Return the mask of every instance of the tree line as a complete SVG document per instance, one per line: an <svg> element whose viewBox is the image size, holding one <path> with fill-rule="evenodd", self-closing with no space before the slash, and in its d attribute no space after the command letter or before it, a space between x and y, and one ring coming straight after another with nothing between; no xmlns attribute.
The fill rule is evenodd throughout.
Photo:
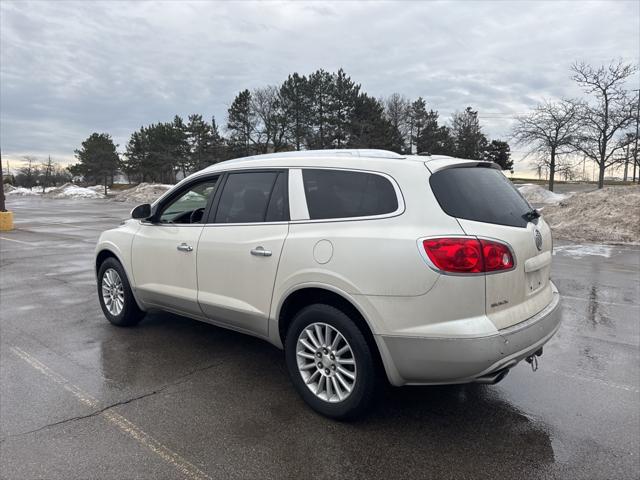
<svg viewBox="0 0 640 480"><path fill-rule="evenodd" d="M64 183L68 182L72 179L72 175L67 169L56 162L50 156L44 161L39 161L35 156L24 156L24 165L18 169L16 174L11 173L10 165L7 165L7 173L3 177L3 182L31 189L35 187L40 188L44 192L47 187L60 185Z"/></svg>
<svg viewBox="0 0 640 480"><path fill-rule="evenodd" d="M518 117L512 131L512 138L516 143L526 146L534 157L534 163L538 168L548 170L548 189L553 191L556 173L570 173L580 159L593 161L598 166L598 189L603 187L607 169L624 166L624 181L630 174L630 164L633 171L631 178L636 181L636 168L640 169L640 160L638 156L638 134L640 111L638 91L626 89L627 81L638 72L637 66L617 60L605 65L595 67L582 62L576 62L571 67L571 79L586 93L584 98L561 99L555 102L545 101L536 106L531 113Z"/></svg>
<svg viewBox="0 0 640 480"><path fill-rule="evenodd" d="M68 167L71 173L97 183L109 184L118 171L124 173L132 183L145 181L170 183L183 176L212 164L232 158L274 152L315 149L368 148L385 149L400 153L423 153L448 155L474 159L488 159L499 163L503 169L511 169L510 149L507 141L487 139L482 130L477 112L470 107L453 114L449 122L442 122L436 110L428 109L426 101L421 97L412 101L396 93L385 99L378 99L369 95L341 69L333 73L321 69L309 75L292 74L279 86L273 85L239 92L228 109L224 133L220 131L215 118L207 119L198 114L189 115L186 121L176 115L172 121L144 126L132 134L123 153L119 154L109 134L93 133L75 153L79 163Z"/></svg>

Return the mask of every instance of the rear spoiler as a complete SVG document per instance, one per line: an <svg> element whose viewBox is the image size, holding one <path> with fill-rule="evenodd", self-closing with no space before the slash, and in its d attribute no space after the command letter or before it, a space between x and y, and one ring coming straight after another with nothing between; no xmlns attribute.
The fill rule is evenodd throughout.
<svg viewBox="0 0 640 480"><path fill-rule="evenodd" d="M493 162L485 161L461 159L453 157L439 156L434 156L424 162L424 163L427 168L432 174L438 171L450 168L471 167L492 168L501 170L500 166Z"/></svg>

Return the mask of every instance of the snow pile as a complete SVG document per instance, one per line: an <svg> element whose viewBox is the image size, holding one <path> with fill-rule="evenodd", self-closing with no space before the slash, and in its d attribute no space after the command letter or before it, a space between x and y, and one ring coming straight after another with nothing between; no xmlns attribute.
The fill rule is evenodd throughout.
<svg viewBox="0 0 640 480"><path fill-rule="evenodd" d="M640 243L640 186L616 186L594 191L577 193L555 205L546 206L542 213L545 220L551 227L555 238L571 240L580 242L613 243Z"/></svg>
<svg viewBox="0 0 640 480"><path fill-rule="evenodd" d="M115 195L114 200L119 201L133 203L152 203L169 189L172 188L172 185L146 183L142 183L134 187L120 191Z"/></svg>
<svg viewBox="0 0 640 480"><path fill-rule="evenodd" d="M5 195L29 196L39 195L40 191L36 188L32 190L22 187L14 187L5 183L4 190Z"/></svg>
<svg viewBox="0 0 640 480"><path fill-rule="evenodd" d="M557 204L571 195L564 194L558 194L550 191L545 188L535 184L524 184L516 186L520 192L527 200L531 204Z"/></svg>
<svg viewBox="0 0 640 480"><path fill-rule="evenodd" d="M97 185L93 186L90 186L86 187L87 189L95 191L99 193L104 194L104 185ZM111 192L109 191L111 190L108 186L107 191L107 192Z"/></svg>
<svg viewBox="0 0 640 480"><path fill-rule="evenodd" d="M71 183L66 183L61 186L50 190L44 195L48 197L61 199L66 198L104 198L103 194L91 188L80 187Z"/></svg>

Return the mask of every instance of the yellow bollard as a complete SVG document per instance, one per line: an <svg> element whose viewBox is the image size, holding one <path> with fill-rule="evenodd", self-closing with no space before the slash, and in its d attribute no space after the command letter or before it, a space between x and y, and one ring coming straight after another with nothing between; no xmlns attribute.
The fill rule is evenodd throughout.
<svg viewBox="0 0 640 480"><path fill-rule="evenodd" d="M9 231L13 229L13 213L8 211L4 212L0 212L0 231Z"/></svg>

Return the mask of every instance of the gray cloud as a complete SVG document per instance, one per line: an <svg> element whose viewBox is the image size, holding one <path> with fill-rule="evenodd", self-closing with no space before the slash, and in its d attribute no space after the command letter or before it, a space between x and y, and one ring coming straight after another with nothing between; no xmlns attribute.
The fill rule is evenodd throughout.
<svg viewBox="0 0 640 480"><path fill-rule="evenodd" d="M422 95L444 118L470 104L479 110L488 135L503 138L510 128L512 115L524 112L541 99L580 94L568 78L568 67L576 58L599 64L617 56L637 63L639 55L640 9L638 2L517 1L469 2L251 2L16 2L5 0L0 5L0 144L4 156L15 159L24 154L53 155L64 161L72 160L73 150L93 131L110 132L122 149L132 131L144 124L171 119L176 114L200 113L224 123L228 106L240 89L280 83L289 73L344 68L370 95L385 96L397 91L413 98Z"/></svg>

